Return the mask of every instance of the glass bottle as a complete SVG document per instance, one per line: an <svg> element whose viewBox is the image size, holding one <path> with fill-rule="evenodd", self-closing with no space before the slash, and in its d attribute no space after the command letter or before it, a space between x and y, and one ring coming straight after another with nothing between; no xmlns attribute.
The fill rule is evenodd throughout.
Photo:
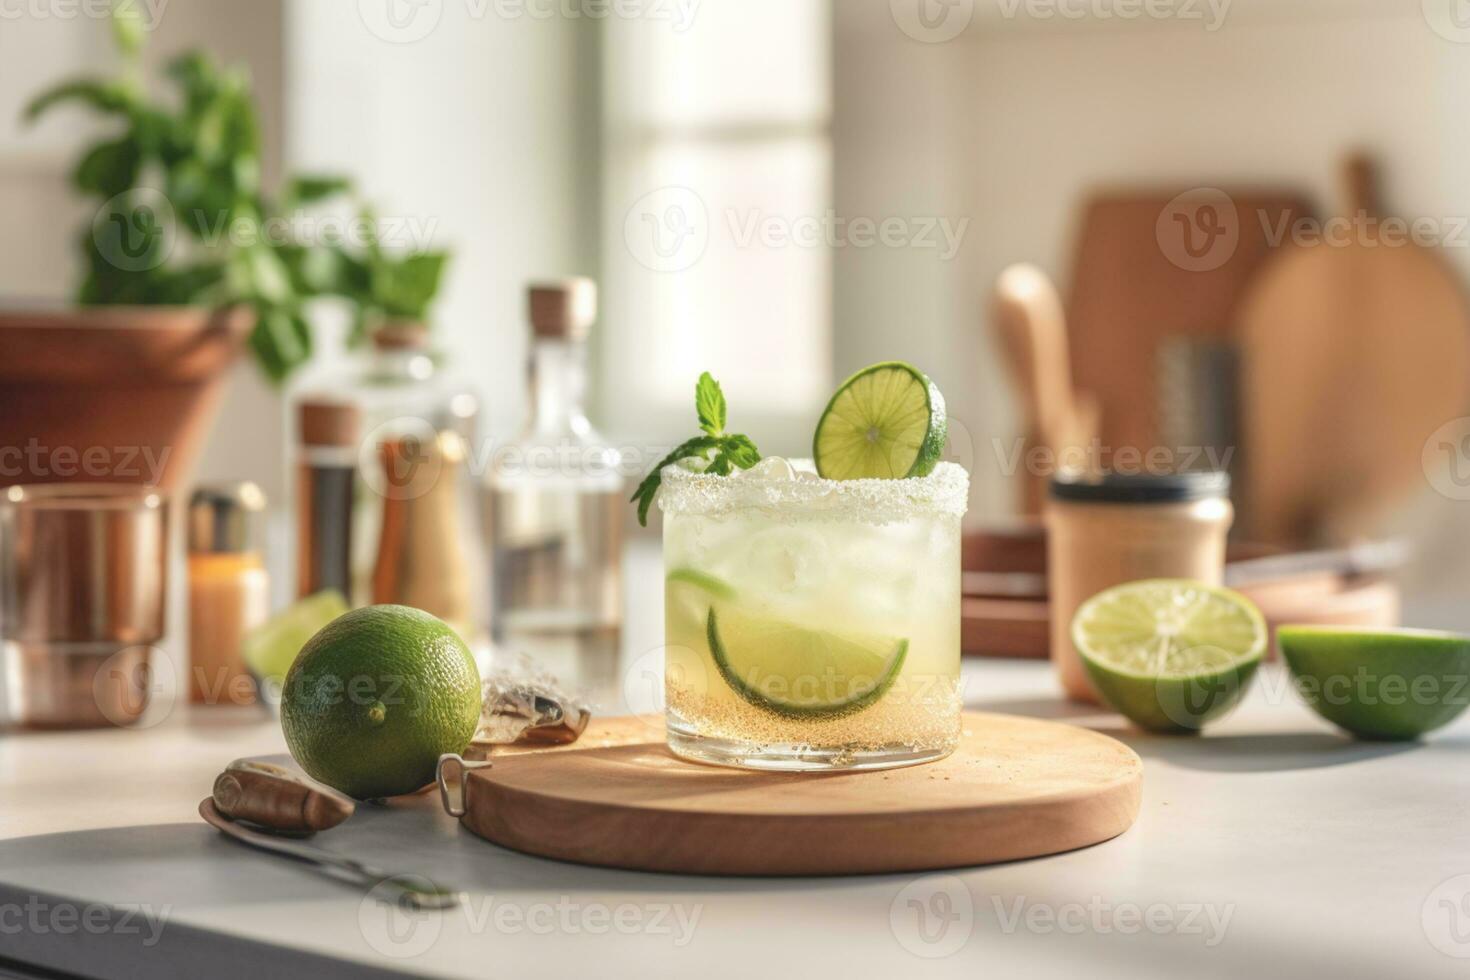
<svg viewBox="0 0 1470 980"><path fill-rule="evenodd" d="M469 638L479 617L474 602L480 562L474 550L472 497L467 472L480 403L471 385L444 368L444 358L430 347L427 328L416 322L391 322L374 331L369 348L307 375L294 390L301 427L297 442L306 446L303 462L311 455L306 423L316 405L350 406L355 423L350 457L352 492L348 514L316 515L298 499L297 550L322 537L323 529L312 522L348 520L350 572L346 596L352 604L393 603L412 605L442 618ZM310 496L309 467L298 466L297 497ZM298 583L298 595L310 592L305 581Z"/></svg>
<svg viewBox="0 0 1470 980"><path fill-rule="evenodd" d="M491 633L498 646L526 653L554 673L591 687L609 682L615 674L623 619L621 565L624 484L619 468L620 454L603 440L590 424L583 406L586 381L586 339L597 314L597 286L590 279L578 278L530 285L528 295L533 344L529 365L530 416L517 438L496 448L482 482L482 522L491 559Z"/></svg>

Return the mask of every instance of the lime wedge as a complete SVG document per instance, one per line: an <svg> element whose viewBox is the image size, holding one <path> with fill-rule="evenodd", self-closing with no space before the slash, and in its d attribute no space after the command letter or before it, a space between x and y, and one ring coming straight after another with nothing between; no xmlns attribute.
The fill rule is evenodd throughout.
<svg viewBox="0 0 1470 980"><path fill-rule="evenodd" d="M735 590L723 581L707 573L689 568L681 568L667 573L665 594L666 634L670 642L678 642L694 647L702 643L708 613L715 601L728 601L735 598Z"/></svg>
<svg viewBox="0 0 1470 980"><path fill-rule="evenodd" d="M705 572L691 568L679 568L668 573L666 582L690 585L716 599L727 600L735 598L735 590L722 580Z"/></svg>
<svg viewBox="0 0 1470 980"><path fill-rule="evenodd" d="M1402 740L1417 738L1454 720L1470 703L1470 636L1425 630L1355 629L1345 627L1281 626L1277 632L1278 642L1300 696L1324 718L1353 734L1369 739Z"/></svg>
<svg viewBox="0 0 1470 980"><path fill-rule="evenodd" d="M349 610L349 606L336 590L326 590L299 600L280 612L246 635L242 642L242 658L253 675L277 694L287 672L306 643L322 628Z"/></svg>
<svg viewBox="0 0 1470 980"><path fill-rule="evenodd" d="M730 687L750 704L787 717L810 719L830 718L853 713L872 705L891 687L905 660L909 642L904 639L815 630L730 608L710 609L707 621L707 640L718 670Z"/></svg>
<svg viewBox="0 0 1470 980"><path fill-rule="evenodd" d="M1267 630L1261 614L1249 600L1233 591L1184 580L1145 580L1114 587L1092 597L1078 609L1071 626L1073 641L1096 687L1111 706L1145 730L1160 732L1195 732L1233 707L1245 692L1266 648Z"/></svg>
<svg viewBox="0 0 1470 980"><path fill-rule="evenodd" d="M920 477L929 474L940 460L945 444L947 423L944 399L930 379L911 365L900 362L886 362L867 367L844 382L827 405L819 421L814 440L814 457L819 476L835 480Z"/></svg>

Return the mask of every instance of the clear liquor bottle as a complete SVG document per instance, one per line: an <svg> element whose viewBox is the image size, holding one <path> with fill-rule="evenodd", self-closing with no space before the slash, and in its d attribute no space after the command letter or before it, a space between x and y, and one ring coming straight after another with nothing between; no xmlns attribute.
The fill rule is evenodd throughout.
<svg viewBox="0 0 1470 980"><path fill-rule="evenodd" d="M620 470L621 455L598 435L584 411L586 339L597 312L596 284L581 278L531 285L528 296L533 345L529 365L530 417L517 438L496 448L482 479L482 522L491 559L491 634L498 647L528 654L550 670L590 687L610 682L616 670L623 616L621 567L624 482Z"/></svg>

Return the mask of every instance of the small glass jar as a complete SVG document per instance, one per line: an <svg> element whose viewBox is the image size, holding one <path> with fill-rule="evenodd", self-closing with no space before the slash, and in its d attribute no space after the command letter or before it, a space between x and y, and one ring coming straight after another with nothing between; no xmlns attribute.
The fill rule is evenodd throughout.
<svg viewBox="0 0 1470 980"><path fill-rule="evenodd" d="M1222 582L1228 532L1235 516L1229 498L1230 478L1223 472L1192 472L1164 475L1060 474L1052 480L1046 514L1051 633L1050 655L1065 694L1074 701L1098 703L1099 699L1071 639L1070 624L1079 605L1106 588L1132 581L1157 578L1181 578L1218 586Z"/></svg>
<svg viewBox="0 0 1470 980"><path fill-rule="evenodd" d="M192 495L188 512L189 659L189 702L198 705L248 704L256 702L255 686L242 659L242 643L246 634L266 621L270 611L269 578L263 558L264 493L254 483L199 487Z"/></svg>

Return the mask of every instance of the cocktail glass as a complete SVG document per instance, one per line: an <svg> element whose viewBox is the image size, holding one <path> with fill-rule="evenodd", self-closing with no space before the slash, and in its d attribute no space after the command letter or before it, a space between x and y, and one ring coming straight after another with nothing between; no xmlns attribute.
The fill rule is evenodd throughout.
<svg viewBox="0 0 1470 980"><path fill-rule="evenodd" d="M834 481L818 478L809 462L766 459L754 469L731 476L709 476L676 465L665 469L659 503L664 515L667 738L672 751L691 760L751 768L792 771L889 768L940 759L954 750L960 734L960 525L968 498L968 474L959 466L944 462L922 479Z"/></svg>

